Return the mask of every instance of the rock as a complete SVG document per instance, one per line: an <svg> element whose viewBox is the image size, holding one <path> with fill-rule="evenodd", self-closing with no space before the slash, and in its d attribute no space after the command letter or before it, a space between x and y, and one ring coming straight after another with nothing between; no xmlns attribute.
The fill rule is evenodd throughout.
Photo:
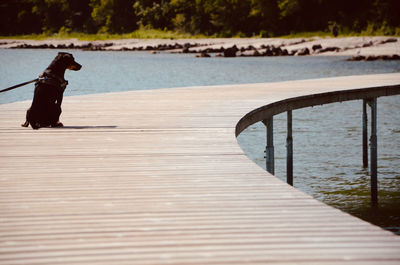
<svg viewBox="0 0 400 265"><path fill-rule="evenodd" d="M351 58L347 59L347 61L367 61L384 60L400 60L400 55L395 54L393 55L383 55L375 56L371 55L369 56L364 56L360 55L354 56Z"/></svg>
<svg viewBox="0 0 400 265"><path fill-rule="evenodd" d="M379 43L379 44L383 44L388 43L397 42L397 39L393 38L389 38L389 39L384 40L380 42Z"/></svg>
<svg viewBox="0 0 400 265"><path fill-rule="evenodd" d="M254 56L262 56L262 55L258 50L254 50L253 54L251 55Z"/></svg>
<svg viewBox="0 0 400 265"><path fill-rule="evenodd" d="M264 54L266 56L279 56L283 55L283 51L280 47L268 46L267 45L266 50ZM287 50L286 51L287 53Z"/></svg>
<svg viewBox="0 0 400 265"><path fill-rule="evenodd" d="M201 52L212 53L223 53L224 49L222 47L220 48L207 48L203 50L199 51Z"/></svg>
<svg viewBox="0 0 400 265"><path fill-rule="evenodd" d="M271 48L269 47L267 47L265 52L264 55L267 56L273 56L273 53Z"/></svg>
<svg viewBox="0 0 400 265"><path fill-rule="evenodd" d="M85 44L87 45L82 45L81 48L84 49L90 49L92 47L92 43L88 42L90 43Z"/></svg>
<svg viewBox="0 0 400 265"><path fill-rule="evenodd" d="M310 54L310 50L308 48L304 48L299 50L298 50L295 55L298 56L303 56L308 55Z"/></svg>
<svg viewBox="0 0 400 265"><path fill-rule="evenodd" d="M272 49L273 56L278 56L282 55L282 51L280 47L274 47L274 46L270 49Z"/></svg>
<svg viewBox="0 0 400 265"><path fill-rule="evenodd" d="M312 46L312 50L315 52L318 50L322 49L322 46L320 44L316 44Z"/></svg>
<svg viewBox="0 0 400 265"><path fill-rule="evenodd" d="M373 45L372 41L369 42L362 45L363 48L368 47L374 46Z"/></svg>
<svg viewBox="0 0 400 265"><path fill-rule="evenodd" d="M207 58L211 57L207 52L203 51L198 55L195 56L198 58Z"/></svg>
<svg viewBox="0 0 400 265"><path fill-rule="evenodd" d="M320 49L319 48L318 53L331 52L336 52L340 51L340 48L338 47L326 47L328 48Z"/></svg>
<svg viewBox="0 0 400 265"><path fill-rule="evenodd" d="M365 60L365 56L357 55L358 56L353 56L353 57L346 60L347 61L360 61Z"/></svg>
<svg viewBox="0 0 400 265"><path fill-rule="evenodd" d="M157 44L156 50L162 51L168 49L168 46L165 44L159 44L158 46Z"/></svg>
<svg viewBox="0 0 400 265"><path fill-rule="evenodd" d="M178 43L175 43L174 47L172 48L175 49L181 49L184 47Z"/></svg>
<svg viewBox="0 0 400 265"><path fill-rule="evenodd" d="M377 57L373 56L367 56L365 59L365 61L373 61L377 60Z"/></svg>
<svg viewBox="0 0 400 265"><path fill-rule="evenodd" d="M223 51L224 57L236 57L236 52L237 54L238 49L236 45L235 45L231 47L226 49Z"/></svg>
<svg viewBox="0 0 400 265"><path fill-rule="evenodd" d="M184 43L183 46L182 53L189 53L192 51L188 50L193 46L189 43Z"/></svg>

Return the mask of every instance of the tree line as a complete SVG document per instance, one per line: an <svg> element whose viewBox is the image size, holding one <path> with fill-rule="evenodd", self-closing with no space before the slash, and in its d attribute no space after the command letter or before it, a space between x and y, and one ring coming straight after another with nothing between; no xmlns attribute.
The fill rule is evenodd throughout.
<svg viewBox="0 0 400 265"><path fill-rule="evenodd" d="M392 35L399 34L400 24L400 0L394 0L159 0L153 1L143 0L12 0L0 2L0 34L4 36L11 35L67 32L98 33L110 33L114 34L127 33L143 28L179 31L192 34L199 34L222 37L241 36L257 36L270 37L284 35L296 32L319 31L326 31L334 22L343 30L351 32L372 31L379 30L385 34Z"/></svg>

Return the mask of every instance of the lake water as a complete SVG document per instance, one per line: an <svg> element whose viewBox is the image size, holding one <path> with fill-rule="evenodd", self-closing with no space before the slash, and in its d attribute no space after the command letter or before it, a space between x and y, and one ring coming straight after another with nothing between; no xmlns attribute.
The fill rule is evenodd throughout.
<svg viewBox="0 0 400 265"><path fill-rule="evenodd" d="M369 201L369 172L362 168L361 141L361 127L362 101L355 101L331 104L293 111L294 163L294 186L322 201L371 222L400 233L400 96L378 98L378 151L379 207L371 209ZM218 58L195 58L193 54L151 54L144 52L96 52L73 50L74 58L84 66L80 72L67 71L66 79L70 81L65 96L109 92L191 86L270 82L361 74L391 73L400 71L400 61L347 62L345 57L262 57ZM0 89L36 78L49 64L58 52L54 50L0 50ZM248 156L260 166L265 168L264 152L265 146L265 127L259 122L245 130L238 138L239 143ZM275 175L285 181L286 159L286 114L281 114L274 117ZM0 104L24 100L32 100L33 84L4 93L0 94Z"/></svg>

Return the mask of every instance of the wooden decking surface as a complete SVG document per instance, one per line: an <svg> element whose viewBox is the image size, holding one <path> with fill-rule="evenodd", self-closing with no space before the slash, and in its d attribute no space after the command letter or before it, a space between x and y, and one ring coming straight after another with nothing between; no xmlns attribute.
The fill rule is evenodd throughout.
<svg viewBox="0 0 400 265"><path fill-rule="evenodd" d="M0 264L249 264L400 264L400 237L328 206L287 185L258 167L246 157L238 145L235 136L235 125L245 114L258 107L279 100L297 96L344 89L400 84L400 74L375 75L265 84L168 89L70 97L64 99L62 120L66 128L34 130L20 127L30 102L23 102L0 105Z"/></svg>

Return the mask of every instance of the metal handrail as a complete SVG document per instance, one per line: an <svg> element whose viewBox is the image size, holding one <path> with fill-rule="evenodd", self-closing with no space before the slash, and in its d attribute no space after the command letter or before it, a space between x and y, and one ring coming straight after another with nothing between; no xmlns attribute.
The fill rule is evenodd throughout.
<svg viewBox="0 0 400 265"><path fill-rule="evenodd" d="M287 111L287 141L286 145L287 149L287 183L293 186L293 153L292 120L292 110L326 104L354 100L363 100L363 115L362 119L363 133L363 166L368 168L368 152L367 107L368 104L371 108L371 127L370 150L371 199L371 203L374 205L378 204L377 169L377 101L377 97L397 95L400 95L400 84L396 85L384 86L366 88L335 91L331 92L314 94L286 99L269 104L256 109L245 115L236 125L236 137L249 126L257 122L262 121L267 129L266 137L267 139L267 144L265 152L266 164L267 171L274 175L274 157L273 134L273 116Z"/></svg>

